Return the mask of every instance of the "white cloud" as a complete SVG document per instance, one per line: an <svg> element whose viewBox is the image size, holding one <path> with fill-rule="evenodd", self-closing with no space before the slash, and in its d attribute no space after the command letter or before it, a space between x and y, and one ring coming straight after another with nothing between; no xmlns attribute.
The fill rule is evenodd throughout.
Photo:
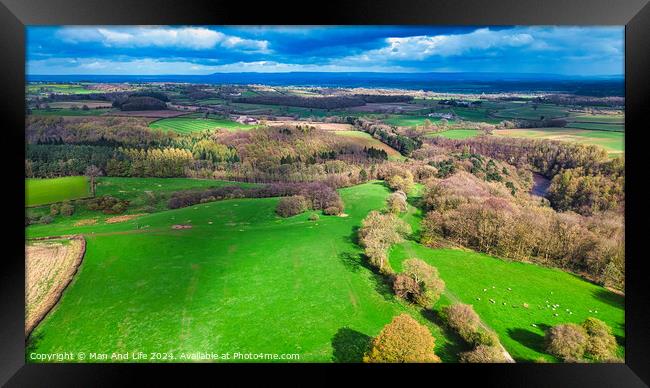
<svg viewBox="0 0 650 388"><path fill-rule="evenodd" d="M371 50L355 56L347 57L347 60L371 61L380 59L421 60L433 56L454 56L461 55L474 50L485 50L495 48L519 47L531 45L535 40L531 34L515 32L508 30L494 31L487 28L482 28L466 34L442 35L428 36L392 37L386 38L386 46L379 49Z"/></svg>
<svg viewBox="0 0 650 388"><path fill-rule="evenodd" d="M123 60L108 60L100 58L86 58L82 59L66 58L52 58L54 59L35 60L27 61L27 74L89 74L122 75L203 75L218 72L269 72L317 72L321 71L344 72L365 71L388 72L408 72L413 70L396 66L366 66L360 67L331 64L320 65L316 64L294 64L269 61L240 62L216 65L207 65L178 60L162 60L150 58Z"/></svg>
<svg viewBox="0 0 650 388"><path fill-rule="evenodd" d="M124 28L102 27L65 27L57 33L58 37L69 43L99 42L108 47L124 48L145 47L172 47L196 50L210 49L219 46L236 50L263 53L269 52L269 42L265 40L244 39L234 36L227 35L221 32L202 27L130 27Z"/></svg>

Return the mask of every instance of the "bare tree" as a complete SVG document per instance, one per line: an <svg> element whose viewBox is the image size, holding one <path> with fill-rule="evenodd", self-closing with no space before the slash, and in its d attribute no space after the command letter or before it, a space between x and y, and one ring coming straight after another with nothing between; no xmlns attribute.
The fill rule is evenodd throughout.
<svg viewBox="0 0 650 388"><path fill-rule="evenodd" d="M85 175L89 177L90 179L91 189L92 195L94 198L96 191L96 184L95 177L103 175L102 171L98 167L94 165L91 165L86 168Z"/></svg>

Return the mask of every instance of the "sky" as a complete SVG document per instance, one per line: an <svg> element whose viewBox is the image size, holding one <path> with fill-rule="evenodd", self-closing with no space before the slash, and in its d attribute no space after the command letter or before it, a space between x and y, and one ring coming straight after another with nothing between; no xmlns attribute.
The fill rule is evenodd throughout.
<svg viewBox="0 0 650 388"><path fill-rule="evenodd" d="M27 31L27 74L34 75L199 75L223 72L389 72L393 73L448 72L536 73L591 76L598 75L624 75L624 26L512 26L508 27L478 26L441 27L427 26L141 26L28 26Z"/></svg>

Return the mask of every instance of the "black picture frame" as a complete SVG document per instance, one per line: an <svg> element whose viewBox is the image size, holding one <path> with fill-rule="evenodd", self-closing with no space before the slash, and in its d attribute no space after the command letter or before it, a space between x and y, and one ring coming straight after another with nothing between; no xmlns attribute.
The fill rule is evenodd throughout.
<svg viewBox="0 0 650 388"><path fill-rule="evenodd" d="M643 110L650 96L650 7L647 0L610 1L606 0L504 0L488 2L484 0L397 0L333 1L293 3L280 1L264 2L150 0L146 1L106 0L0 0L0 39L2 89L0 107L4 140L3 160L4 174L12 179L3 191L9 194L3 203L5 231L0 283L0 382L9 386L114 386L121 383L152 383L151 377L164 378L168 383L176 375L186 384L190 378L206 373L214 384L225 381L222 374L228 374L242 382L274 375L289 383L323 382L332 378L334 372L351 372L381 380L408 383L415 371L435 385L443 374L457 385L471 381L482 385L551 387L555 386L624 387L647 386L649 379L650 352L647 274L642 265L646 256L640 248L645 232L643 227L647 206L643 200L643 131L649 127ZM24 149L18 146L24 139L25 25L88 25L92 24L116 25L139 24L293 25L356 24L518 25L625 25L626 151L626 297L625 304L626 364L542 364L488 365L451 364L390 366L305 364L295 365L255 365L191 364L153 365L25 364L24 319L24 208L18 205L24 198ZM293 373L296 368L308 373L299 378ZM251 368L263 368L258 373Z"/></svg>

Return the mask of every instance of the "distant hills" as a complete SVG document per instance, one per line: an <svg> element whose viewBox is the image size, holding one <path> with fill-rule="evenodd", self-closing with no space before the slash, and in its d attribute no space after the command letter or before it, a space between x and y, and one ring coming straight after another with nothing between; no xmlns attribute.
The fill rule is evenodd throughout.
<svg viewBox="0 0 650 388"><path fill-rule="evenodd" d="M220 84L262 84L278 86L351 87L387 88L463 93L524 92L529 91L570 93L599 96L609 95L616 96L624 96L624 76L587 76L531 73L484 73L452 72L408 73L340 72L306 72L260 73L215 73L207 75L28 75L27 80L31 82L46 81L55 82L178 82Z"/></svg>

